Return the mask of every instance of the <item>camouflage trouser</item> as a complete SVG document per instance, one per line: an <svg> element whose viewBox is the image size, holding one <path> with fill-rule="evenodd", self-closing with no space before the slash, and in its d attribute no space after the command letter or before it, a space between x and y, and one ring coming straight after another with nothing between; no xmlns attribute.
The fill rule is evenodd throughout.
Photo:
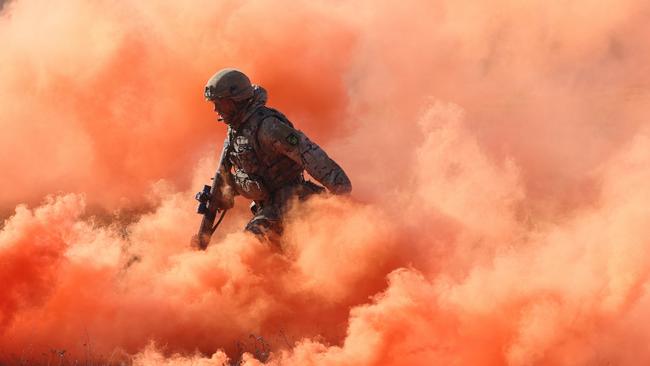
<svg viewBox="0 0 650 366"><path fill-rule="evenodd" d="M251 232L261 239L269 241L273 243L277 243L283 231L282 219L283 215L289 208L290 204L293 199L303 200L312 195L323 192L325 189L309 181L305 181L283 187L271 193L271 199L264 201L255 201L251 207L254 216L246 225L245 230Z"/></svg>

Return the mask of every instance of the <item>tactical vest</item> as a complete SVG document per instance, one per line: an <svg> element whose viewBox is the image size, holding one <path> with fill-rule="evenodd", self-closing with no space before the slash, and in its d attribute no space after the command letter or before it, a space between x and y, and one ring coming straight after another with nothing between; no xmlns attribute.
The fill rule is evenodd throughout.
<svg viewBox="0 0 650 366"><path fill-rule="evenodd" d="M274 117L283 123L293 127L290 121L281 113L274 109L266 107L260 107L236 129L229 128L228 133L230 144L228 155L231 164L239 175L246 175L252 180L260 182L270 194L282 187L302 180L303 167L281 153L274 151L268 151L260 146L257 135L261 124L266 118Z"/></svg>

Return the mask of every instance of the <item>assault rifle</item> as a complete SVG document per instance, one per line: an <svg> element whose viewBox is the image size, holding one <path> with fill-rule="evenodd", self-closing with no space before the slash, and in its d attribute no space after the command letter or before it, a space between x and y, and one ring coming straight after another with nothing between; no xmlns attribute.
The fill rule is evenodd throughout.
<svg viewBox="0 0 650 366"><path fill-rule="evenodd" d="M218 166L215 175L212 179L212 186L208 185L204 185L203 190L199 192L195 195L195 199L199 202L197 213L203 215L202 221L197 234L192 237L192 246L202 250L206 249L212 235L223 219L228 208L232 207L232 198L225 197L223 191L227 184L225 178L227 176L228 166L226 162L227 157L228 143L226 142L222 151ZM221 214L215 225L215 219L220 212Z"/></svg>

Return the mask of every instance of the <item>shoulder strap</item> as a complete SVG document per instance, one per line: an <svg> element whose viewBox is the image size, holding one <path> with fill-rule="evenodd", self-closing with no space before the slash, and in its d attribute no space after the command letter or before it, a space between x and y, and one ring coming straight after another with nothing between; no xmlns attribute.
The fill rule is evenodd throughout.
<svg viewBox="0 0 650 366"><path fill-rule="evenodd" d="M293 124L288 120L284 114L275 109L264 106L260 108L261 110L261 114L256 120L254 129L253 134L254 135L253 142L258 160L264 164L264 165L269 166L271 163L270 157L262 153L258 137L259 128L264 120L268 118L273 117L277 118L280 122L289 126L293 128Z"/></svg>
<svg viewBox="0 0 650 366"><path fill-rule="evenodd" d="M266 108L270 113L262 118L265 119L272 116L277 118L282 122L290 126L290 127L294 127L293 125L285 115L277 110L273 108L266 107Z"/></svg>

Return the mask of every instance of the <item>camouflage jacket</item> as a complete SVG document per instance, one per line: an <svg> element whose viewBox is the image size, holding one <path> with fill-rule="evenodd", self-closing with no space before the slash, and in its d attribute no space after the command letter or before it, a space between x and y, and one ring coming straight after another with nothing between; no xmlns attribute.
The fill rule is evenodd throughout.
<svg viewBox="0 0 650 366"><path fill-rule="evenodd" d="M308 173L331 192L337 194L349 193L351 189L351 182L341 167L328 156L318 145L313 142L302 132L294 128L290 121L281 113L274 109L266 107L266 92L260 87L256 87L254 100L236 127L229 126L228 135L224 144L227 154L227 159L236 191L244 197L254 200L264 200L275 191L282 187L303 181L303 170Z"/></svg>

